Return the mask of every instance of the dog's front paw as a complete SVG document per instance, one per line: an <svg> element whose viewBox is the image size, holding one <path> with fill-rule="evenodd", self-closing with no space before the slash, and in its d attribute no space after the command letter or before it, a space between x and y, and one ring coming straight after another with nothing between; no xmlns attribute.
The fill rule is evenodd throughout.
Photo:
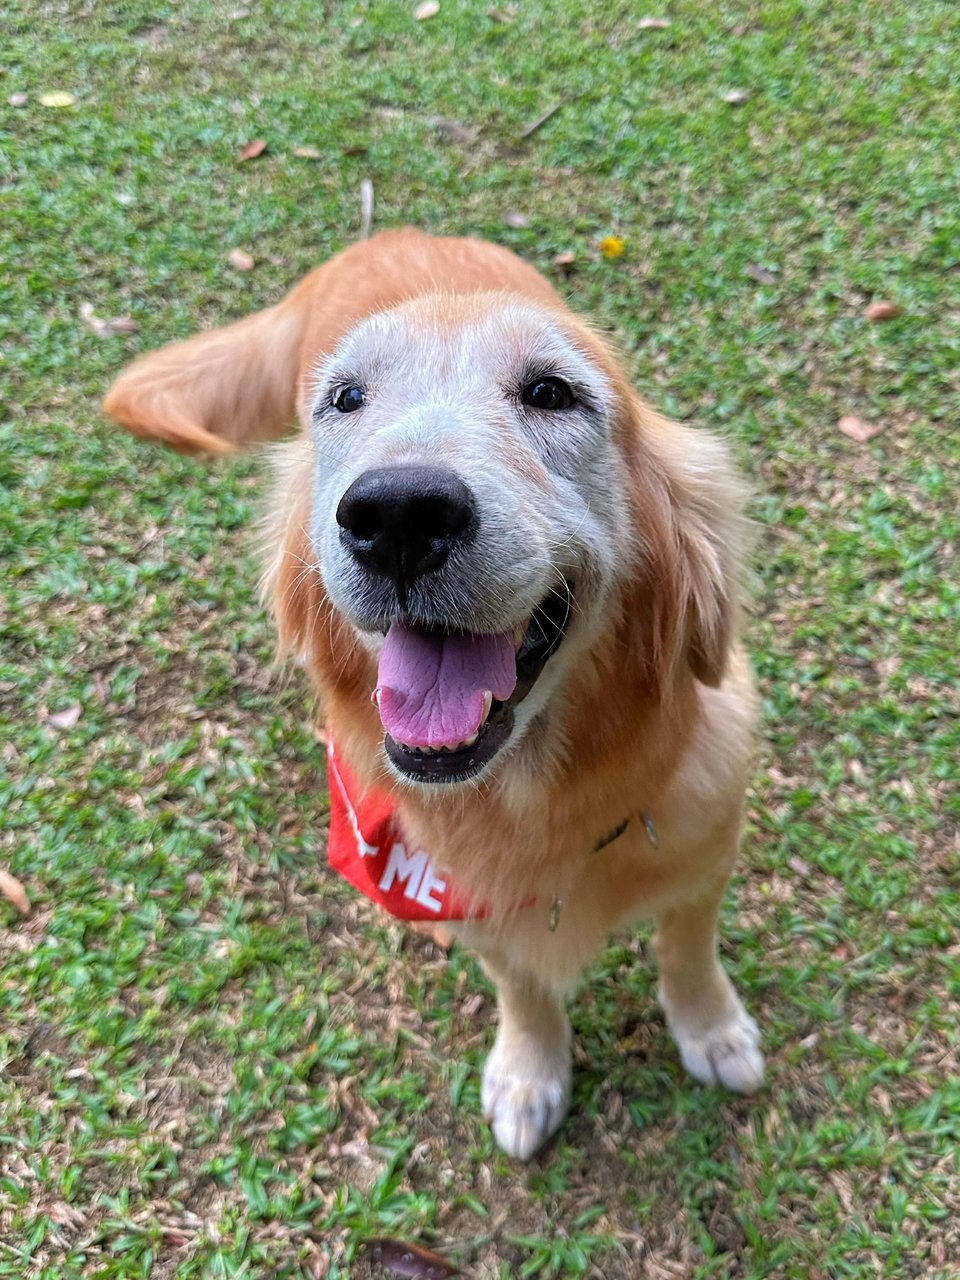
<svg viewBox="0 0 960 1280"><path fill-rule="evenodd" d="M668 1024L680 1052L682 1062L687 1071L703 1084L719 1084L740 1093L747 1094L758 1090L764 1081L764 1060L760 1048L760 1033L756 1023L737 1000L732 1015L705 1029L694 1030L668 1017Z"/></svg>
<svg viewBox="0 0 960 1280"><path fill-rule="evenodd" d="M508 1155L525 1161L533 1156L562 1123L568 1107L571 1090L571 1066L569 1050L566 1045L555 1052L545 1052L542 1046L534 1044L505 1043L499 1036L484 1069L482 1092L483 1111L499 1146Z"/></svg>

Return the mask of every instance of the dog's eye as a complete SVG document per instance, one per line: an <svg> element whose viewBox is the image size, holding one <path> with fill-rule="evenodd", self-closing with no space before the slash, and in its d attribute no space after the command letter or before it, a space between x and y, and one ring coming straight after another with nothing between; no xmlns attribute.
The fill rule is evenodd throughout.
<svg viewBox="0 0 960 1280"><path fill-rule="evenodd" d="M560 378L548 377L531 382L523 388L521 399L524 404L537 409L551 411L569 408L574 402L575 398L571 387Z"/></svg>
<svg viewBox="0 0 960 1280"><path fill-rule="evenodd" d="M343 413L349 413L361 408L364 402L364 393L361 387L352 385L341 390L336 396L333 402L336 409Z"/></svg>

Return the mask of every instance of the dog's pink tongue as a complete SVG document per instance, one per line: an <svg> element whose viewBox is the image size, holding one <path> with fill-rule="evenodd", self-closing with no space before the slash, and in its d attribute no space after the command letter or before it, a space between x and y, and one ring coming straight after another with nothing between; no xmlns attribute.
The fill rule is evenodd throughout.
<svg viewBox="0 0 960 1280"><path fill-rule="evenodd" d="M500 701L509 698L516 684L515 650L512 635L439 634L394 622L389 629L381 653L376 697L383 726L396 741L419 747L451 746L475 735L483 720L485 691Z"/></svg>

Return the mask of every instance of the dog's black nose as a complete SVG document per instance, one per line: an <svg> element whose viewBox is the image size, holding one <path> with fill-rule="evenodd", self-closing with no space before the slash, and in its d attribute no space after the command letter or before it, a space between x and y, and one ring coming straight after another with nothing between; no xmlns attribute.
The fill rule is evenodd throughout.
<svg viewBox="0 0 960 1280"><path fill-rule="evenodd" d="M393 581L402 607L406 607L408 586L414 579L442 568L454 546L467 544L476 529L476 505L472 492L454 472L442 467L396 466L369 470L360 475L341 498L336 514L342 544L364 567Z"/></svg>

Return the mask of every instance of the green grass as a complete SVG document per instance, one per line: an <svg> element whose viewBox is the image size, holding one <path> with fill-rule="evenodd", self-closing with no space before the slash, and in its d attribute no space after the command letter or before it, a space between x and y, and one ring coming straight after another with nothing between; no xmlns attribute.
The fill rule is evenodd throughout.
<svg viewBox="0 0 960 1280"><path fill-rule="evenodd" d="M26 919L0 903L0 1277L340 1277L372 1274L362 1244L376 1235L422 1240L480 1277L948 1277L960 1267L957 628L960 168L960 8L948 0L888 5L670 0L668 30L639 30L637 5L516 3L508 23L460 0L419 24L405 4L91 2L6 8L0 45L0 552L3 558L0 672L0 863L25 882L34 906ZM771 1085L753 1101L698 1088L682 1076L654 1001L645 936L612 942L573 1006L579 1055L572 1116L552 1150L527 1169L498 1157L478 1112L478 1071L492 1034L492 997L468 956L445 957L360 904L322 865L325 773L301 686L270 679L271 629L257 606L249 537L264 468L256 457L207 468L134 443L99 420L98 396L133 353L264 305L358 231L360 180L376 186L376 223L493 237L554 275L575 306L617 334L637 383L659 407L727 434L754 484L760 541L751 643L766 705L742 873L727 910L724 956L766 1032ZM131 313L139 333L100 338L80 320L84 302L103 318ZM884 424L869 446L855 446L835 426L845 412ZM876 298L897 302L900 318L870 326L862 309ZM622 258L604 261L595 245L614 232L627 242ZM239 147L256 136L270 143L263 158L238 165ZM39 105L51 89L75 94L71 109ZM258 260L247 274L226 263L235 246ZM57 730L47 716L77 706L77 724ZM525 142L523 129L557 103L561 109ZM577 260L565 275L550 259L571 249Z"/></svg>

